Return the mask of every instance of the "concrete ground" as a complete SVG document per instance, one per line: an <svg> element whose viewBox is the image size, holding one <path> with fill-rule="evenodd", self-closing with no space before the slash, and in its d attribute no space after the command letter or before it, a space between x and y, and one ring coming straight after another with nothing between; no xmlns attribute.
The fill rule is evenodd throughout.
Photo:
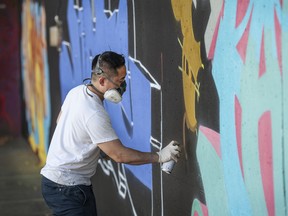
<svg viewBox="0 0 288 216"><path fill-rule="evenodd" d="M40 168L38 158L32 151L27 142L21 138L1 138L0 139L0 216L45 216L52 215L44 201L41 194L41 183Z"/></svg>

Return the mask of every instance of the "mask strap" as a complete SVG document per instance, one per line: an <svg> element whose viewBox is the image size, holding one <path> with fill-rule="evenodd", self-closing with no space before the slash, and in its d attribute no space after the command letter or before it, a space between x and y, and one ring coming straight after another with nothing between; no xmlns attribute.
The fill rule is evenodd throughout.
<svg viewBox="0 0 288 216"><path fill-rule="evenodd" d="M118 88L121 87L113 81L109 76L105 74L104 76L113 84Z"/></svg>
<svg viewBox="0 0 288 216"><path fill-rule="evenodd" d="M86 94L90 96L91 97L92 97L94 96L90 94L87 89L88 89L88 85L89 86L91 82L91 78L86 78L82 81L86 88ZM90 82L86 84L85 82L87 81L90 80Z"/></svg>
<svg viewBox="0 0 288 216"><path fill-rule="evenodd" d="M83 80L83 83L86 87L86 93L91 97L92 97L94 96L90 94L87 90L87 89L90 85L94 90L103 95L105 94L101 92L91 83L91 78L87 78ZM86 84L84 82L88 81L89 79L90 81L90 82Z"/></svg>
<svg viewBox="0 0 288 216"><path fill-rule="evenodd" d="M82 81L83 83L83 85L86 81L90 80L91 83L91 78L86 78ZM86 85L86 84L85 83L85 85Z"/></svg>
<svg viewBox="0 0 288 216"><path fill-rule="evenodd" d="M96 73L98 75L100 75L104 73L104 72L100 66L100 61L102 61L102 55L101 53L97 60L96 66L95 67L93 71L92 69L92 74L93 72Z"/></svg>

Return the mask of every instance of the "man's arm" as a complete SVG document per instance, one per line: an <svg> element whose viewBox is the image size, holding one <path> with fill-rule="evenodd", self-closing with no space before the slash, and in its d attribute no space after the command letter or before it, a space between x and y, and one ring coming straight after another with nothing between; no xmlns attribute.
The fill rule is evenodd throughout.
<svg viewBox="0 0 288 216"><path fill-rule="evenodd" d="M116 162L120 163L124 163L128 164L137 165L150 163L154 163L158 162L163 163L171 160L175 160L177 163L177 160L180 156L181 149L178 142L174 141L171 141L167 146L156 153L147 152L143 152L129 148L124 146L119 139L117 139L112 141L98 144L99 148L107 155Z"/></svg>
<svg viewBox="0 0 288 216"><path fill-rule="evenodd" d="M159 157L157 153L145 152L143 152L129 148L124 146L119 139L107 142L98 144L98 147L113 160L116 162L120 163L124 163L128 164L137 165L151 163L155 163L159 162Z"/></svg>

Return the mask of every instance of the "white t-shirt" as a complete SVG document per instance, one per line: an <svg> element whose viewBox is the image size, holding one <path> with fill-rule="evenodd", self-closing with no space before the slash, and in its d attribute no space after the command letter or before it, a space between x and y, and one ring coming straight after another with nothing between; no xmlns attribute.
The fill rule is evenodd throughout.
<svg viewBox="0 0 288 216"><path fill-rule="evenodd" d="M77 185L79 184L90 185L91 183L90 179L95 173L100 153L100 149L97 147L98 143L107 142L118 138L114 130L111 125L110 119L104 107L102 102L97 95L92 92L84 85L81 85L74 88L68 93L64 102L61 108L61 116L56 127L50 144L46 162L46 165L41 169L41 174L47 178L59 184L68 185ZM94 97L89 96L86 91L92 96Z"/></svg>

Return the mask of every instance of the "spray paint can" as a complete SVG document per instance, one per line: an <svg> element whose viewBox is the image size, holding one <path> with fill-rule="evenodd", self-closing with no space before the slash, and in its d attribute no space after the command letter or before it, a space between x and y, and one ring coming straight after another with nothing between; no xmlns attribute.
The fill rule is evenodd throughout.
<svg viewBox="0 0 288 216"><path fill-rule="evenodd" d="M174 166L176 163L174 160L170 160L170 161L163 163L161 169L162 167L162 171L166 172L167 174L171 174L172 170L173 170Z"/></svg>

